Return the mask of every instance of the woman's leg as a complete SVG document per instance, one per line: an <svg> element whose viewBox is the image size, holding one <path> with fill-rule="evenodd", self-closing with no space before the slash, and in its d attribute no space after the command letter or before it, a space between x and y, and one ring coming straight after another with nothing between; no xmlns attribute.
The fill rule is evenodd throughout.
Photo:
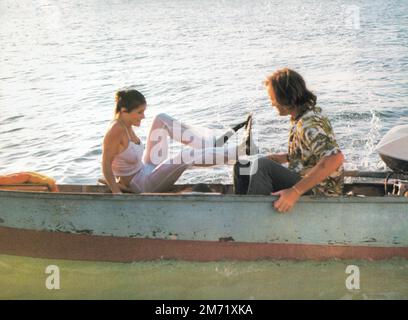
<svg viewBox="0 0 408 320"><path fill-rule="evenodd" d="M179 121L164 113L160 113L154 117L147 139L145 152L143 158L144 163L148 163L158 165L168 158L168 146L167 137L196 149L203 149L213 147L217 138L208 130L208 131L203 128L193 127Z"/></svg>
<svg viewBox="0 0 408 320"><path fill-rule="evenodd" d="M166 159L168 158L168 146L167 137L196 149L207 149L216 147L217 148L223 147L227 140L239 129L248 124L252 117L250 113L245 121L238 124L233 127L228 129L220 136L216 137L213 131L209 129L200 127L194 127L179 121L164 113L160 113L154 117L147 139L146 148L143 158L144 163L158 165Z"/></svg>
<svg viewBox="0 0 408 320"><path fill-rule="evenodd" d="M238 149L236 145L232 145L220 147L215 147L217 139L211 132L207 131L203 128L192 127L173 118L166 114L162 113L156 116L153 121L147 138L146 149L143 158L145 164L155 166L154 170L149 174L143 177L138 183L143 192L158 192L169 189L189 166L210 166L220 164L224 164L236 161L238 156ZM182 151L172 158L167 159L168 153L168 146L167 137L192 147ZM246 123L243 123L229 130L235 131L238 127L242 127Z"/></svg>
<svg viewBox="0 0 408 320"><path fill-rule="evenodd" d="M158 192L169 191L174 184L186 169L192 166L210 166L218 164L224 164L229 161L236 159L236 146L225 148L208 148L199 150L195 149L187 148L178 153L175 157L170 158L156 166L151 173L144 177L144 181L140 182L139 185L142 185L143 192Z"/></svg>

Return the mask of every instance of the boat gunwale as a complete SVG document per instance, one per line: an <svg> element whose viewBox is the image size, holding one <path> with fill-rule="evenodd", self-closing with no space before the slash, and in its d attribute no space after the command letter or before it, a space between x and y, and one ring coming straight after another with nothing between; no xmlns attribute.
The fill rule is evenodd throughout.
<svg viewBox="0 0 408 320"><path fill-rule="evenodd" d="M0 190L0 198L12 197L15 198L30 198L60 200L88 200L92 199L106 201L127 201L135 199L142 199L145 201L167 201L171 200L178 201L183 201L188 200L202 202L234 202L238 201L243 202L270 202L275 200L279 197L270 195L240 195L230 194L208 193L181 193L146 193L138 194L126 193L122 194L79 192L60 192L56 193L48 192L5 190ZM330 196L302 196L298 202L305 203L404 203L408 204L408 197L396 196L349 196L345 195L329 197Z"/></svg>

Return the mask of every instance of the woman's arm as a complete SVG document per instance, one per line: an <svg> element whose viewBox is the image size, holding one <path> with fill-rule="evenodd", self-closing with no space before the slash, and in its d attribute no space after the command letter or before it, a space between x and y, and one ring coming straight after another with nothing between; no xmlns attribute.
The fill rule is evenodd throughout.
<svg viewBox="0 0 408 320"><path fill-rule="evenodd" d="M119 185L116 181L115 177L112 170L112 163L114 158L119 152L120 143L122 132L120 128L114 125L107 133L104 138L103 142L102 165L102 169L104 177L107 183L111 190L113 194L122 193Z"/></svg>
<svg viewBox="0 0 408 320"><path fill-rule="evenodd" d="M287 153L284 153L280 154L270 154L266 156L269 159L282 164L288 162L288 155Z"/></svg>
<svg viewBox="0 0 408 320"><path fill-rule="evenodd" d="M274 207L280 212L285 212L290 210L294 205L303 193L304 193L311 189L315 186L323 181L342 165L344 161L344 157L342 153L338 151L338 153L322 158L302 179L291 188L272 193L274 195L278 195L280 196L278 200L274 202Z"/></svg>

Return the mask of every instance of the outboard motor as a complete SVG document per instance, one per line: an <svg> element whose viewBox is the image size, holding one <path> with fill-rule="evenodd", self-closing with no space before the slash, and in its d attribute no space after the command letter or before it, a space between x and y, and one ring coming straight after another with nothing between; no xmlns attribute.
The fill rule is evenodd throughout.
<svg viewBox="0 0 408 320"><path fill-rule="evenodd" d="M401 125L393 128L387 133L379 143L376 148L376 150L379 154L381 158L386 164L386 165L396 173L404 174L408 174L408 125Z"/></svg>

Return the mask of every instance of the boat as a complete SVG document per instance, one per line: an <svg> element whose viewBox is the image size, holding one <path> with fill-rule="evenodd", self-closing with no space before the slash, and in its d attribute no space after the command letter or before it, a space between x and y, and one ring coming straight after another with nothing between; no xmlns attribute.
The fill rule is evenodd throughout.
<svg viewBox="0 0 408 320"><path fill-rule="evenodd" d="M199 192L195 190L204 190L191 185L176 185L169 193L133 194L112 195L106 185L58 185L59 193L48 192L45 186L34 186L32 190L27 186L7 186L0 190L0 254L42 258L93 261L127 262L166 259L193 261L244 260L282 259L293 260L359 259L372 260L399 258L408 259L408 197L392 195L396 180L384 180L391 172L349 172L343 197L325 197L303 196L291 212L283 214L275 211L272 204L276 197L257 195L235 195L231 185L207 185L208 192ZM392 179L402 179L400 175Z"/></svg>

